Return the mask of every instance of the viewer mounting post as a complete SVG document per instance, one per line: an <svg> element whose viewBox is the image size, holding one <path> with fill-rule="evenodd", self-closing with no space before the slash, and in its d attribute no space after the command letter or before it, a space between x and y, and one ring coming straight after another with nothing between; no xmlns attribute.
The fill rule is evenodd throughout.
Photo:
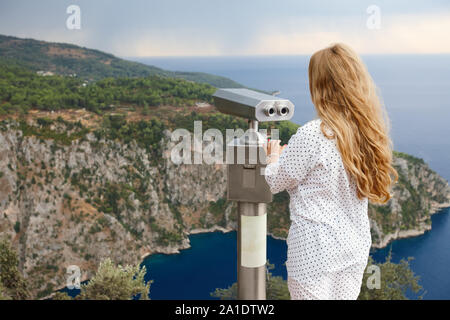
<svg viewBox="0 0 450 320"><path fill-rule="evenodd" d="M289 120L294 112L294 106L289 100L245 89L218 89L213 96L217 109L223 113L242 117L248 119L249 128L243 136L233 139L227 146L227 199L237 201L238 211L237 252L237 268L238 300L266 300L266 275L267 203L272 202L272 195L264 177L264 171L266 162L265 153L263 149L268 137L258 132L258 121L276 121Z"/></svg>

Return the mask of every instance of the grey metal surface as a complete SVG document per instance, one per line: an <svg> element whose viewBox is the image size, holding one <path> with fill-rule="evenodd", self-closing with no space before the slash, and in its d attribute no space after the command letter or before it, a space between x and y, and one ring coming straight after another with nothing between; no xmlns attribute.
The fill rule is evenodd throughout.
<svg viewBox="0 0 450 320"><path fill-rule="evenodd" d="M239 201L255 203L268 203L272 201L273 196L263 174L262 173L265 167L262 163L260 155L264 153L262 146L228 146L227 152L230 152L230 148L234 148L234 159L233 164L228 164L227 169L227 199L233 201ZM240 153L245 153L245 162L241 164L238 163L238 158ZM256 155L256 158L250 161L252 155Z"/></svg>
<svg viewBox="0 0 450 320"><path fill-rule="evenodd" d="M265 121L281 121L291 119L294 113L294 105L287 99L282 98L246 89L240 88L237 89L233 88L231 89L218 89L213 96L214 102L217 109L223 113L237 116L252 120ZM273 110L273 112L268 112L269 110ZM286 110L286 113L281 112Z"/></svg>
<svg viewBox="0 0 450 320"><path fill-rule="evenodd" d="M237 272L238 300L266 300L266 294L266 226L267 212L267 203L271 202L273 197L262 173L265 166L266 156L262 145L267 141L267 137L258 132L258 121L251 119L249 123L249 129L245 135L235 139L227 145L227 160L230 159L229 154L232 150L232 163L227 165L227 199L237 201L238 207L237 250ZM245 219L246 223L242 226L244 216L251 217ZM246 239L243 244L242 237Z"/></svg>
<svg viewBox="0 0 450 320"><path fill-rule="evenodd" d="M265 203L254 203L238 202L238 228L237 251L237 272L238 300L266 300L266 266L265 264L259 267L249 268L241 265L241 240L242 236L241 219L241 215L252 216L260 216L266 214L267 210ZM266 230L259 230L262 232L266 233Z"/></svg>
<svg viewBox="0 0 450 320"><path fill-rule="evenodd" d="M249 122L249 129L254 130L256 133L258 130L258 121L256 120L251 120L247 121Z"/></svg>
<svg viewBox="0 0 450 320"><path fill-rule="evenodd" d="M238 275L238 300L266 300L266 265L256 268L247 268L241 266Z"/></svg>
<svg viewBox="0 0 450 320"><path fill-rule="evenodd" d="M258 128L258 121L254 120L249 120L249 129L246 134L230 142L227 146L227 159L228 163L227 170L227 200L240 201L256 203L260 202L265 203L271 202L273 197L262 173L264 169L266 161L266 157L263 145L267 140L266 136L256 131Z"/></svg>

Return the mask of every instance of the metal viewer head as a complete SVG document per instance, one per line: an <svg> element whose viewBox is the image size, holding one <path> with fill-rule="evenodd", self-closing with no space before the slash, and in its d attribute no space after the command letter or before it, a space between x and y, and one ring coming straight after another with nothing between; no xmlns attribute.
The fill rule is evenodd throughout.
<svg viewBox="0 0 450 320"><path fill-rule="evenodd" d="M233 89L218 89L213 96L215 105L220 112L245 118L250 120L265 121L281 121L291 119L294 113L294 105L287 99L282 98L246 89Z"/></svg>

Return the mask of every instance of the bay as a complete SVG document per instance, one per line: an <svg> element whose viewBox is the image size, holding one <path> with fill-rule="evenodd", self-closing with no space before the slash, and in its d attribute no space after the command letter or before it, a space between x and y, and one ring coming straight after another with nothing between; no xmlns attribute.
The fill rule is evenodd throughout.
<svg viewBox="0 0 450 320"><path fill-rule="evenodd" d="M146 281L153 280L150 291L150 298L167 300L184 299L188 300L213 299L209 294L217 288L227 288L237 281L236 236L236 231L226 233L216 232L190 235L191 248L183 250L178 254L155 254L148 257L142 263L147 269ZM432 216L432 230L418 237L396 240L383 249L374 250L370 253L376 263L383 263L391 250L392 254L392 261L397 263L402 259L414 258L410 263L411 268L420 278L419 282L425 290L424 299L450 299L450 278L448 271L450 264L450 207ZM267 236L267 257L270 263L274 264L276 268L271 271L273 275L282 276L286 281L287 275L285 264L287 253L286 241ZM408 298L414 299L418 296L408 292Z"/></svg>

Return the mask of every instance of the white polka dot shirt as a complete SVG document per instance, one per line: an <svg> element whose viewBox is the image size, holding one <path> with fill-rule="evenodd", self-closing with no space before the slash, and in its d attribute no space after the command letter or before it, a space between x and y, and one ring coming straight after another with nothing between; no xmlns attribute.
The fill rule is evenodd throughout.
<svg viewBox="0 0 450 320"><path fill-rule="evenodd" d="M368 198L358 199L355 180L350 177L344 167L335 139L327 139L320 130L321 119L315 119L300 127L290 139L277 162L267 165L265 178L273 194L287 189L290 196L290 212L291 224L287 240L288 250L286 265L288 273L288 282L292 299L312 298L319 299L356 299L359 295L363 273L367 263L371 244L371 238L368 214ZM332 134L331 130L327 129L328 133Z"/></svg>

